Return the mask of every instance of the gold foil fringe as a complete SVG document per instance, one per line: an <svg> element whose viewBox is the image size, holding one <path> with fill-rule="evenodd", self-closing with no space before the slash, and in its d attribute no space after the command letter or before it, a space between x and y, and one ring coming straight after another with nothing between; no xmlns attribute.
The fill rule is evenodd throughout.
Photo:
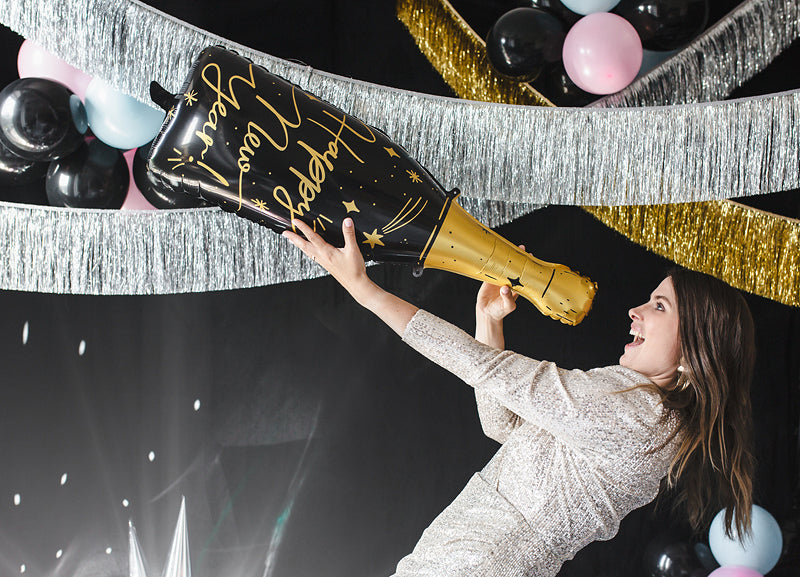
<svg viewBox="0 0 800 577"><path fill-rule="evenodd" d="M772 299L791 306L800 306L800 221L783 218L730 201L625 207L583 207L599 220L638 244L685 267L715 276L740 289Z"/></svg>
<svg viewBox="0 0 800 577"><path fill-rule="evenodd" d="M397 4L398 17L410 30L413 26L412 36L419 47L450 87L462 98L479 101L541 106L554 106L551 102L528 84L517 82L492 74L484 43L457 13L451 4L446 0L432 4L401 0ZM442 37L450 39L443 51Z"/></svg>
<svg viewBox="0 0 800 577"><path fill-rule="evenodd" d="M800 221L768 213L726 200L719 202L689 203L648 206L627 206L583 207L607 225L637 243L688 268L708 273L738 288L793 306L800 306ZM752 14L767 8L773 10L777 19L791 13L793 20L785 23L772 37L780 36L783 47L787 38L794 39L798 34L796 2L763 2L751 0L732 13L682 52L698 52L701 61L710 57L699 52L711 43L726 47L726 52L717 55L723 63L703 69L696 82L720 87L724 83L714 75L726 69L724 62L737 58L740 51L732 49L752 33L741 21L751 22ZM410 20L408 15L429 12L458 22L440 22L438 30L456 31L462 36L456 39L450 34L439 34L437 46L417 42L424 54L436 66L443 58L447 69L458 68L460 55L456 48L466 42L473 43L460 79L468 81L474 71L472 61L482 42L476 35L462 32L470 27L457 13L440 8L447 0L398 0L398 15L413 35L429 33L438 25L430 18ZM737 73L724 90L732 90L767 64L778 52L762 50L740 67L746 73ZM651 81L682 86L684 97L693 91L676 79L673 64L660 66L649 75ZM754 155L751 160L765 170L785 170L783 159ZM501 103L505 95L499 91L489 95ZM723 158L710 158L714 164L724 163ZM629 101L620 98L618 106ZM641 87L631 92L640 95ZM605 105L618 104L609 99ZM579 154L574 161L580 163Z"/></svg>

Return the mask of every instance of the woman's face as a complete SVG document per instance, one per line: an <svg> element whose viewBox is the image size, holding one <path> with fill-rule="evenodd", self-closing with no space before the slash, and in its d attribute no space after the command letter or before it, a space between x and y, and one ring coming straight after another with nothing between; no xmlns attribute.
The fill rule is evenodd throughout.
<svg viewBox="0 0 800 577"><path fill-rule="evenodd" d="M650 300L646 303L630 310L629 315L632 320L631 329L633 341L627 344L619 362L623 366L636 371L647 377L658 386L667 387L675 382L678 375L677 369L680 359L679 322L674 289L671 277L666 277L651 295Z"/></svg>

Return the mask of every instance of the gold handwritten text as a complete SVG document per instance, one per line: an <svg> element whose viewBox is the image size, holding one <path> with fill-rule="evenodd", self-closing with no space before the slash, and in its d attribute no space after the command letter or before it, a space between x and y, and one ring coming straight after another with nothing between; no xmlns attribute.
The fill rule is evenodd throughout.
<svg viewBox="0 0 800 577"><path fill-rule="evenodd" d="M248 67L249 79L238 75L231 76L228 81L228 89L230 96L224 93L222 87L222 73L219 65L215 63L209 63L202 70L201 77L206 85L217 95L216 100L209 111L206 121L203 125L201 130L195 131L195 135L206 145L199 156L203 159L208 150L214 143L213 136L206 131L216 132L218 124L219 117L226 117L227 109L223 100L236 109L240 111L240 105L234 90L234 82L242 82L251 88L255 88L252 64ZM215 74L212 78L208 77Z"/></svg>

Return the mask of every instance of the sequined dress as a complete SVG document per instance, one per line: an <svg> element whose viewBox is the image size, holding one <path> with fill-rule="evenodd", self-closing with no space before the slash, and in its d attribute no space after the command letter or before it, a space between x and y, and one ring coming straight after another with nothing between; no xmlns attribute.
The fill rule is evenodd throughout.
<svg viewBox="0 0 800 577"><path fill-rule="evenodd" d="M675 451L676 440L659 449L677 424L676 417L663 408L657 395L643 388L619 393L648 380L637 372L618 366L583 371L561 369L553 364L490 348L448 323L421 309L408 324L402 339L413 348L474 387L484 433L503 444L483 470L473 476L455 500L426 529L412 553L399 562L395 577L552 577L563 563L591 541L609 539L616 534L622 516L654 499Z"/></svg>

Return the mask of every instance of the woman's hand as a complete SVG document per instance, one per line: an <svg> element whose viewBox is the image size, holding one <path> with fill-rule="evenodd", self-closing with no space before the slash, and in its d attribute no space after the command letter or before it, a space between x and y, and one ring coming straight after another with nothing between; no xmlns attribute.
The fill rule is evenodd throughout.
<svg viewBox="0 0 800 577"><path fill-rule="evenodd" d="M328 243L309 226L300 220L293 220L293 225L303 236L288 230L283 232L283 236L323 267L345 288L358 303L375 314L397 333L402 336L408 323L418 310L415 306L384 290L370 280L366 273L366 266L357 243L355 230L352 219L346 218L343 222L342 228L345 244L344 248L336 248Z"/></svg>
<svg viewBox="0 0 800 577"><path fill-rule="evenodd" d="M509 314L515 310L516 306L516 299L518 295L507 286L498 286L484 282L479 290L476 302L476 314L485 317L488 321L500 322Z"/></svg>
<svg viewBox="0 0 800 577"><path fill-rule="evenodd" d="M292 220L293 227L300 232L303 236L289 230L283 231L283 236L296 246L305 254L324 268L359 302L361 297L375 286L367 276L365 262L358 247L352 219L346 218L343 222L342 228L345 244L343 248L337 248L327 242L308 225L299 219Z"/></svg>
<svg viewBox="0 0 800 577"><path fill-rule="evenodd" d="M476 326L475 339L497 349L504 349L505 345L503 329L503 319L509 314L515 310L518 295L507 286L498 286L484 282L479 290L476 302ZM521 250L525 250L524 245L520 245Z"/></svg>

